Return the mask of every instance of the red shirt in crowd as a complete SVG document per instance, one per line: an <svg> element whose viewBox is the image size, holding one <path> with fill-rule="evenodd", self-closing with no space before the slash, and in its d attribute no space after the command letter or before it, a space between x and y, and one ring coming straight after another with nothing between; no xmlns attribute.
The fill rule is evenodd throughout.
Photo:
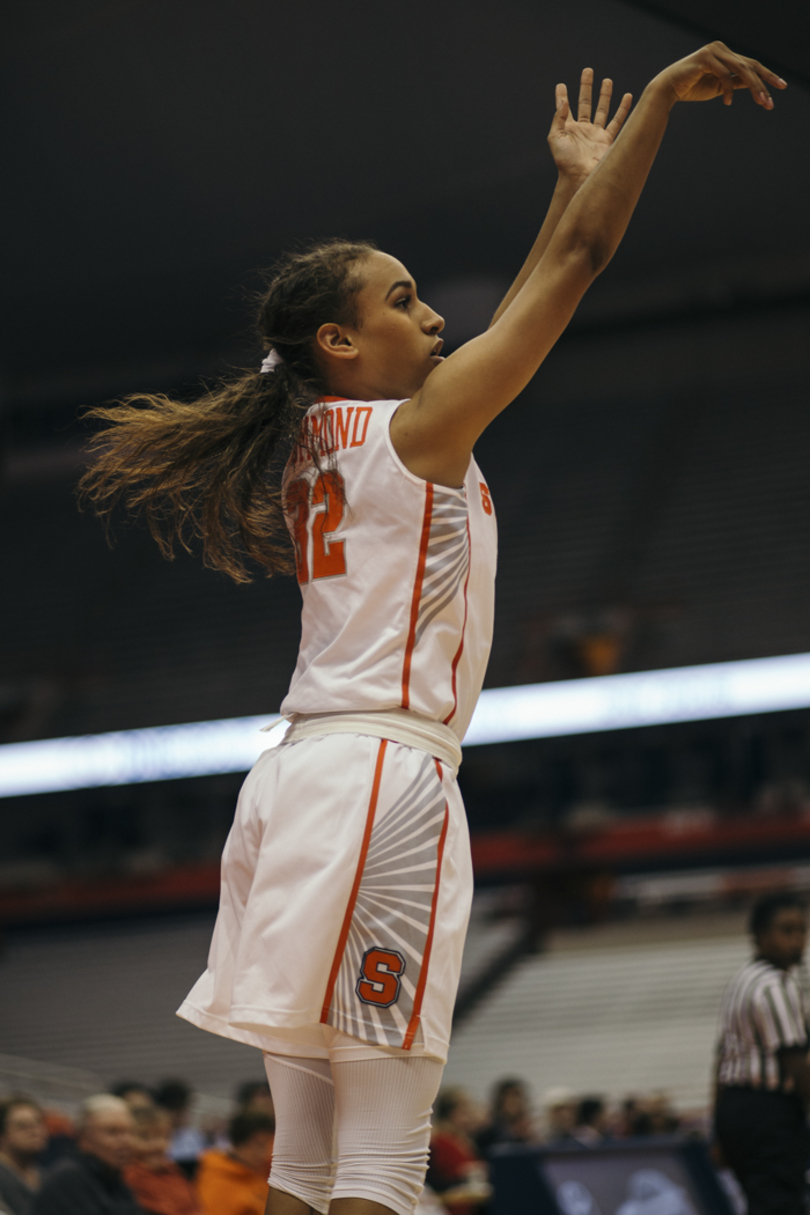
<svg viewBox="0 0 810 1215"><path fill-rule="evenodd" d="M428 1182L442 1197L442 1191L455 1186L463 1185L468 1179L468 1166L477 1163L479 1159L467 1136L455 1135L450 1129L435 1132L431 1140ZM477 1204L454 1204L451 1209L454 1215L474 1215L477 1209Z"/></svg>

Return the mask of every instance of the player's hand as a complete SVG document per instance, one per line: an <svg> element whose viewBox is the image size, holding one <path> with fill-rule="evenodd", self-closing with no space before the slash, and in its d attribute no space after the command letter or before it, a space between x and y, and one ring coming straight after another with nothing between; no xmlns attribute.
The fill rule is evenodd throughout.
<svg viewBox="0 0 810 1215"><path fill-rule="evenodd" d="M594 73L590 67L582 71L576 118L571 112L566 85L558 84L555 91L556 109L548 136L549 147L560 175L576 180L579 185L597 165L617 136L631 108L632 94L625 93L612 120L607 123L613 86L611 79L605 79L602 84L595 113L591 119Z"/></svg>
<svg viewBox="0 0 810 1215"><path fill-rule="evenodd" d="M723 42L715 41L665 69L653 82L673 91L672 101L705 101L723 95L724 104L731 105L734 91L741 89L749 90L757 104L768 110L774 108L770 88L784 89L788 84L758 61L733 53Z"/></svg>

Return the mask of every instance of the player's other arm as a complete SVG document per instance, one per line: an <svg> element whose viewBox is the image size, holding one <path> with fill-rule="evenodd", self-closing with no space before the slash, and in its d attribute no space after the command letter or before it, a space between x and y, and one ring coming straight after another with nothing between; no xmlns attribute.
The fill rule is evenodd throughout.
<svg viewBox="0 0 810 1215"><path fill-rule="evenodd" d="M778 77L756 61L737 55L716 42L664 70L648 85L622 133L571 200L540 259L492 327L455 352L429 376L419 393L399 408L390 431L398 454L416 475L445 484L461 484L474 443L492 419L521 392L566 327L587 288L610 261L623 236L661 142L672 106L679 100L702 100L721 95L729 99L736 88L749 88L759 105L773 108L767 84L785 87Z"/></svg>

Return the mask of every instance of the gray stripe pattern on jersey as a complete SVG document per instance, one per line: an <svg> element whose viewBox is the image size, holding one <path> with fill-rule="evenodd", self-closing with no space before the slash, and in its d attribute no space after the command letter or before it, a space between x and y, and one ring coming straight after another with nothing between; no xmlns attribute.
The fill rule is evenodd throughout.
<svg viewBox="0 0 810 1215"><path fill-rule="evenodd" d="M736 975L726 990L721 1009L718 1049L718 1081L724 1085L739 1085L778 1090L781 1086L778 1053L780 1049L808 1046L808 1034L801 991L794 977L764 961L758 960L751 963Z"/></svg>
<svg viewBox="0 0 810 1215"><path fill-rule="evenodd" d="M434 487L430 527L414 642L418 643L427 626L452 600L465 579L469 569L468 506L464 492Z"/></svg>
<svg viewBox="0 0 810 1215"><path fill-rule="evenodd" d="M438 849L447 813L446 799L434 759L426 754L412 783L387 810L378 807L345 948L326 1021L336 1029L357 1036L361 1026L365 1031L362 1036L379 1045L401 1047L413 1013L430 925L434 892L438 877ZM388 1008L362 1001L357 992L364 957L369 949L392 950L404 959L397 999Z"/></svg>

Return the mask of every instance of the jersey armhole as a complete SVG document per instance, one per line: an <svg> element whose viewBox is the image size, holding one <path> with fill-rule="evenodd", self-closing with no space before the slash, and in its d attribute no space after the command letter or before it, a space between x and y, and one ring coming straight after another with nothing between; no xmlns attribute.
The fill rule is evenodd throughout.
<svg viewBox="0 0 810 1215"><path fill-rule="evenodd" d="M412 473L404 464L395 449L390 433L390 427L394 417L400 406L410 398L405 398L395 402L396 408L392 410L386 424L385 437L387 446L393 461L402 474L415 485L422 486L434 483L441 491L453 492L461 494L465 493L465 483L463 481L461 486L447 486L439 483L431 482ZM473 462L473 457L471 455L464 481Z"/></svg>

